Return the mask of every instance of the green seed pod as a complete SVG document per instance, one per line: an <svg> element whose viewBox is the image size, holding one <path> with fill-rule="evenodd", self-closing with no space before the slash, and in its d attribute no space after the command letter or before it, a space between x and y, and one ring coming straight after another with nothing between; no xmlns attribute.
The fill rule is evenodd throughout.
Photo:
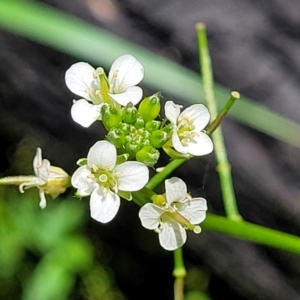
<svg viewBox="0 0 300 300"><path fill-rule="evenodd" d="M123 132L119 129L111 129L106 136L106 139L110 142L116 146L116 148L121 148L125 143L125 136Z"/></svg>
<svg viewBox="0 0 300 300"><path fill-rule="evenodd" d="M145 129L149 131L150 132L154 132L152 131L158 130L161 124L161 122L160 121L152 120L153 121L148 121L145 125Z"/></svg>
<svg viewBox="0 0 300 300"><path fill-rule="evenodd" d="M122 119L120 114L118 110L114 107L110 106L106 106L106 108L102 110L102 121L105 128L109 131L114 128L118 128L120 126Z"/></svg>
<svg viewBox="0 0 300 300"><path fill-rule="evenodd" d="M146 146L144 147L136 153L136 160L141 162L150 167L153 167L157 162L159 158L159 151L154 148L155 147L150 146Z"/></svg>
<svg viewBox="0 0 300 300"><path fill-rule="evenodd" d="M159 115L161 107L160 100L162 97L160 92L158 92L153 95L142 100L139 106L138 110L143 119L147 122L153 120Z"/></svg>
<svg viewBox="0 0 300 300"><path fill-rule="evenodd" d="M162 130L156 130L151 134L150 139L151 145L156 148L159 148L163 146L169 139L169 134Z"/></svg>
<svg viewBox="0 0 300 300"><path fill-rule="evenodd" d="M122 117L123 122L127 123L128 124L132 124L136 121L138 116L138 112L136 108L137 107L134 107L132 103L130 103L126 105L127 106L123 108Z"/></svg>

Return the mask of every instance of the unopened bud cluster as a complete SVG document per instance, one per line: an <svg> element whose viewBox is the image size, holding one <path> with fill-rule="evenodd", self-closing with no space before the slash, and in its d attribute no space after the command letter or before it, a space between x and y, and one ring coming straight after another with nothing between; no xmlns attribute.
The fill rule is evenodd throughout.
<svg viewBox="0 0 300 300"><path fill-rule="evenodd" d="M161 96L160 92L153 95L142 100L138 108L136 108L130 101L125 107L121 108L107 104L103 105L101 111L101 116L103 124L107 131L106 139L110 142L115 145L119 153L125 153L129 154L129 159L135 159L152 168L157 162L159 158L159 149L170 139L172 132L172 125L165 125L160 121L155 119L159 116L161 106L160 102Z"/></svg>

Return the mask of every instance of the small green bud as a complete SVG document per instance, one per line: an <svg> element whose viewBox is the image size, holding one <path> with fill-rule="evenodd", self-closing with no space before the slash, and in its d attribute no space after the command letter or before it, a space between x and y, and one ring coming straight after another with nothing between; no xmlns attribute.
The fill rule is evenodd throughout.
<svg viewBox="0 0 300 300"><path fill-rule="evenodd" d="M102 111L102 121L104 126L108 131L114 128L118 128L120 125L122 120L121 116L119 112L115 107L109 106L102 106L105 107Z"/></svg>
<svg viewBox="0 0 300 300"><path fill-rule="evenodd" d="M142 100L139 106L138 110L143 119L147 122L153 120L159 115L161 107L160 100L162 97L160 92L158 92L153 95Z"/></svg>
<svg viewBox="0 0 300 300"><path fill-rule="evenodd" d="M157 162L159 158L159 154L160 155L158 150L151 146L146 146L144 147L136 153L136 160L141 162L150 167L153 167Z"/></svg>
<svg viewBox="0 0 300 300"><path fill-rule="evenodd" d="M135 153L139 150L140 150L141 147L139 145L128 142L127 144L126 142L125 149L128 154L129 154L129 158L133 158L135 155Z"/></svg>
<svg viewBox="0 0 300 300"><path fill-rule="evenodd" d="M133 144L140 145L142 143L143 137L141 135L137 134L133 137L132 142Z"/></svg>
<svg viewBox="0 0 300 300"><path fill-rule="evenodd" d="M161 124L161 122L159 121L154 120L146 122L145 127L145 129L149 131L150 132L154 132L152 131L158 130Z"/></svg>
<svg viewBox="0 0 300 300"><path fill-rule="evenodd" d="M157 130L153 132L150 137L150 141L153 147L158 148L162 147L169 139L169 135L163 130Z"/></svg>
<svg viewBox="0 0 300 300"><path fill-rule="evenodd" d="M134 133L136 129L134 126L126 123L121 123L119 127L120 130L126 135L130 133Z"/></svg>
<svg viewBox="0 0 300 300"><path fill-rule="evenodd" d="M140 116L138 116L134 124L135 128L140 129L138 128L143 128L145 124L144 119Z"/></svg>
<svg viewBox="0 0 300 300"><path fill-rule="evenodd" d="M161 129L170 135L172 134L170 133L172 133L174 128L173 124L169 124Z"/></svg>
<svg viewBox="0 0 300 300"><path fill-rule="evenodd" d="M125 134L119 129L111 129L106 136L106 139L110 142L116 146L116 148L121 148L125 143Z"/></svg>
<svg viewBox="0 0 300 300"><path fill-rule="evenodd" d="M138 112L136 108L137 107L134 107L132 103L130 103L126 105L127 106L123 108L122 117L123 122L127 123L128 124L132 124L137 120Z"/></svg>
<svg viewBox="0 0 300 300"><path fill-rule="evenodd" d="M151 144L150 140L151 139L145 138L141 141L141 145L144 146L150 146Z"/></svg>
<svg viewBox="0 0 300 300"><path fill-rule="evenodd" d="M144 129L143 130L142 132L139 132L141 129L140 130L139 128L138 133L142 136L143 139L149 139L151 135L151 133Z"/></svg>

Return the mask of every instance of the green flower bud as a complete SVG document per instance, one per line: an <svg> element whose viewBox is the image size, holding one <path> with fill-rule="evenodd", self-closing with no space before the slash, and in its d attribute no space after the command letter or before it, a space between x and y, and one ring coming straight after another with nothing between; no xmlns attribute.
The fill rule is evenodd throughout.
<svg viewBox="0 0 300 300"><path fill-rule="evenodd" d="M141 162L150 167L153 167L157 162L159 158L159 154L160 155L158 150L151 146L146 146L144 147L136 153L136 160Z"/></svg>
<svg viewBox="0 0 300 300"><path fill-rule="evenodd" d="M140 150L141 147L139 145L135 144L131 143L133 142L128 142L127 144L126 142L125 149L126 151L129 155L130 160L132 157L133 159L135 155L138 150Z"/></svg>
<svg viewBox="0 0 300 300"><path fill-rule="evenodd" d="M102 106L106 108L103 108L102 111L102 121L104 126L108 131L114 128L118 128L120 125L122 120L121 116L119 112L115 107L109 106Z"/></svg>
<svg viewBox="0 0 300 300"><path fill-rule="evenodd" d="M169 139L169 135L163 130L157 130L153 132L150 137L150 141L153 147L158 148L162 147Z"/></svg>
<svg viewBox="0 0 300 300"><path fill-rule="evenodd" d="M132 142L133 144L140 145L142 143L143 137L141 135L137 134L133 137Z"/></svg>
<svg viewBox="0 0 300 300"><path fill-rule="evenodd" d="M120 130L126 135L130 133L134 133L136 129L134 126L126 123L121 123L119 127Z"/></svg>
<svg viewBox="0 0 300 300"><path fill-rule="evenodd" d="M162 128L162 130L169 134L170 137L173 131L173 127L175 127L171 124L168 124L168 125Z"/></svg>
<svg viewBox="0 0 300 300"><path fill-rule="evenodd" d="M149 131L145 130L145 128L141 128L137 130L137 133L143 137L143 139L149 139L151 134Z"/></svg>
<svg viewBox="0 0 300 300"><path fill-rule="evenodd" d="M106 139L110 142L116 146L116 148L121 148L125 143L125 134L119 129L111 129L106 136Z"/></svg>
<svg viewBox="0 0 300 300"><path fill-rule="evenodd" d="M138 116L134 124L135 128L140 129L138 128L143 128L145 124L144 119L140 116Z"/></svg>
<svg viewBox="0 0 300 300"><path fill-rule="evenodd" d="M130 103L125 106L122 113L122 118L123 122L130 124L132 124L136 121L138 116L138 112L136 108L137 107L134 107L132 103Z"/></svg>
<svg viewBox="0 0 300 300"><path fill-rule="evenodd" d="M148 121L145 125L145 129L149 131L150 132L154 132L152 131L158 130L161 124L161 122L160 121L152 120L153 121Z"/></svg>
<svg viewBox="0 0 300 300"><path fill-rule="evenodd" d="M145 138L141 141L141 145L144 146L150 146L151 144L150 140L151 139Z"/></svg>
<svg viewBox="0 0 300 300"><path fill-rule="evenodd" d="M147 122L148 121L154 120L159 114L161 108L160 101L160 100L162 97L160 92L158 92L153 95L142 100L139 106L138 110L143 119Z"/></svg>

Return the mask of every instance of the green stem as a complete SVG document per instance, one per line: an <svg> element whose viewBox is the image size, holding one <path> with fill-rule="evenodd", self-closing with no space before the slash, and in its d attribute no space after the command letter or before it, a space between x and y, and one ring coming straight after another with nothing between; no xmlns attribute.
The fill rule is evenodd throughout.
<svg viewBox="0 0 300 300"><path fill-rule="evenodd" d="M186 270L184 265L184 261L182 251L182 246L174 251L174 265L173 276L175 277L174 288L174 299L177 300L183 300L184 298L184 279L186 276Z"/></svg>
<svg viewBox="0 0 300 300"><path fill-rule="evenodd" d="M223 119L226 115L236 100L240 98L240 94L237 92L233 92L232 91L231 96L227 102L226 103L224 107L218 115L214 120L214 121L210 123L208 127L206 129L206 133L209 135L211 135L220 125Z"/></svg>
<svg viewBox="0 0 300 300"><path fill-rule="evenodd" d="M152 190L163 181L168 176L176 169L186 161L188 159L173 159L169 164L165 166L161 172L155 174L149 181L146 186L148 189Z"/></svg>
<svg viewBox="0 0 300 300"><path fill-rule="evenodd" d="M219 216L208 213L205 220L201 225L202 228L213 231L218 232L234 237L249 241L255 243L268 246L287 251L295 253L300 254L300 237L268 228L260 225L253 224L249 222L243 221L238 221L231 220L226 217Z"/></svg>
<svg viewBox="0 0 300 300"><path fill-rule="evenodd" d="M241 219L237 206L235 196L232 180L230 163L228 162L226 149L220 125L212 134L212 139L214 143L216 162L217 160L217 170L219 174L221 188L226 214L230 219L239 220ZM214 95L214 86L211 63L206 33L206 29L204 23L198 23L196 27L200 52L200 62L202 71L203 85L206 98L206 102L212 118L214 121L218 116L217 106Z"/></svg>

